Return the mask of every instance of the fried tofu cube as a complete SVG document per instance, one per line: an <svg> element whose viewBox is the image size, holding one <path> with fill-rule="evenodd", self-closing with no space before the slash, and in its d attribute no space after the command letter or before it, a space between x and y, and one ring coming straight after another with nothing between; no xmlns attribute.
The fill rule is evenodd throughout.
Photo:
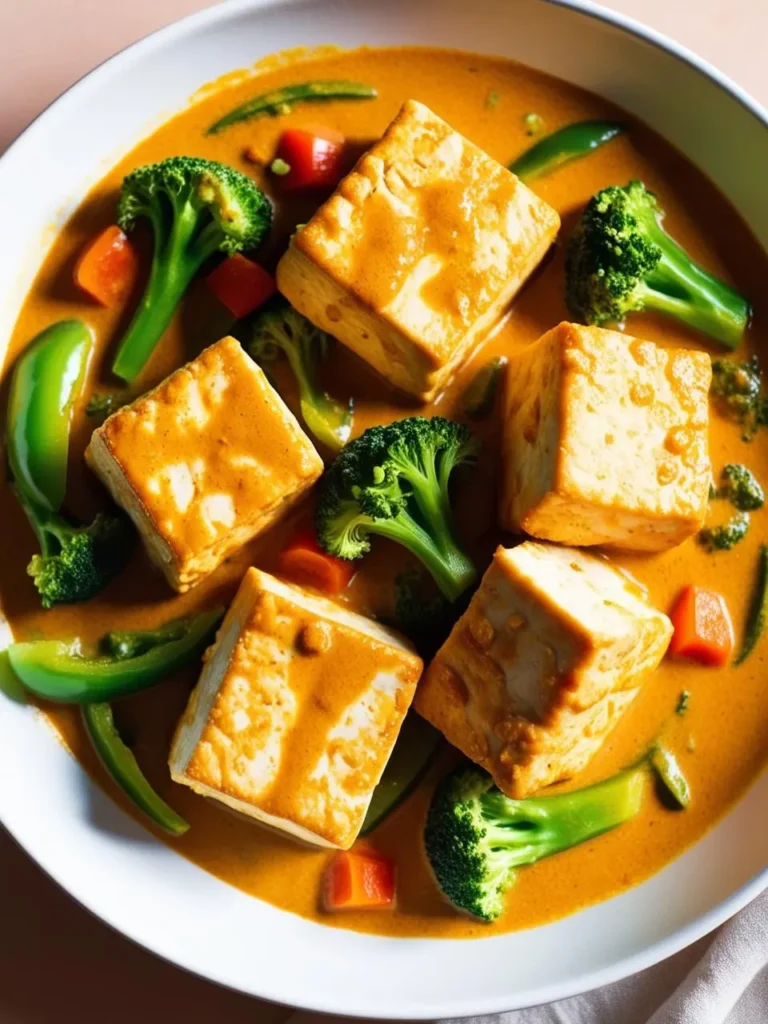
<svg viewBox="0 0 768 1024"><path fill-rule="evenodd" d="M415 709L442 732L448 740L489 772L502 792L519 799L549 784L570 777L585 767L664 655L673 631L669 619L651 605L638 583L601 558L580 550L528 541L512 549L499 548L469 606L426 671L415 698Z"/></svg>
<svg viewBox="0 0 768 1024"><path fill-rule="evenodd" d="M89 464L136 524L149 554L178 592L185 592L294 505L323 472L322 460L262 371L233 337L219 340L140 399L114 413L94 433L85 455Z"/></svg>
<svg viewBox="0 0 768 1024"><path fill-rule="evenodd" d="M634 551L659 552L680 544L700 529L706 514L711 474L708 444L710 357L701 351L671 350L615 331L562 323L523 351L509 365L503 445L502 490L499 520L503 528L560 543L581 546L600 545Z"/></svg>
<svg viewBox="0 0 768 1024"><path fill-rule="evenodd" d="M218 800L241 813L312 844L347 849L360 832L373 791L385 768L424 665L405 640L381 625L338 604L250 568L221 627L175 735L169 761L172 778L200 794Z"/></svg>
<svg viewBox="0 0 768 1024"><path fill-rule="evenodd" d="M318 326L340 340L393 385L425 401L433 397L505 313L510 302L552 244L560 225L558 214L510 172L417 101L407 101L378 143L374 144L305 227L297 232L277 268L278 287L296 308Z"/></svg>

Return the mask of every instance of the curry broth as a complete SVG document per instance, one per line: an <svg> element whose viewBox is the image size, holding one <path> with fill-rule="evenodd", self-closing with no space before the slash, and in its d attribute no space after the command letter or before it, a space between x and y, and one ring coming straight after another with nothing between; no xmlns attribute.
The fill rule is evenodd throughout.
<svg viewBox="0 0 768 1024"><path fill-rule="evenodd" d="M323 916L318 907L319 882L328 855L259 828L170 782L166 761L172 731L194 681L194 673L118 704L117 720L153 784L192 825L172 846L202 867L254 896L328 924L386 934L464 938L529 927L573 912L645 879L701 836L752 781L768 755L768 643L764 640L743 667L716 670L665 660L590 765L571 786L605 777L634 759L661 730L690 780L694 800L684 814L666 810L649 792L638 817L612 833L521 871L504 917L492 926L476 924L446 906L432 881L422 851L421 833L430 780L377 830L371 841L398 862L398 911ZM315 196L281 197L279 182L243 155L250 146L267 166L285 126L331 125L350 139L350 161L381 133L406 97L422 101L504 164L529 145L522 117L535 110L550 131L568 122L617 114L609 104L572 86L505 60L437 50L375 49L328 53L300 65L277 63L254 79L234 77L217 89L201 91L197 102L141 143L96 186L57 238L42 267L17 322L8 363L45 325L65 317L83 317L95 331L97 347L73 431L68 506L76 515L91 516L104 499L100 488L81 459L94 423L84 416L84 402L95 389L109 387L108 360L133 304L118 313L92 304L72 286L72 267L84 244L114 219L115 199L123 175L135 166L179 153L219 159L252 174L277 201L276 228L260 259L273 268L294 225L309 218L319 199ZM715 188L670 146L639 124L627 136L535 183L535 189L562 215L565 238L581 205L600 187L639 177L660 196L671 232L698 258L757 302L749 344L767 350L768 316L762 299L768 264L751 235ZM42 611L25 567L33 550L33 536L5 482L1 505L4 542L2 604L16 638L98 636L109 629L147 627L200 606L230 600L247 564L270 571L292 521L268 532L187 595L174 596L138 546L126 572L89 604ZM743 625L760 541L768 531L768 509L755 513L748 537L731 552L709 554L693 540L661 556L610 556L646 585L656 606L666 610L682 585L692 582L719 590L728 601L738 633ZM527 344L568 315L563 300L562 247L558 246L516 300L510 319L459 374L447 393L425 411L451 415L466 384L490 356ZM203 129L231 108L262 90L314 77L355 79L376 85L380 99L300 107L282 117L241 124L211 137ZM142 391L231 329L231 319L198 280L140 380ZM499 433L498 417L478 426L485 447L479 465L457 488L461 529L482 570L501 536L495 527L495 483ZM328 385L338 397L355 394L355 430L418 410L411 401L390 391L340 345L327 368ZM404 552L378 540L347 595L354 607L380 615L390 610L393 574L409 561ZM747 461L762 482L768 482L768 447L762 437L746 446L737 427L713 415L710 450L715 474L725 462ZM45 707L47 715L75 756L120 800L91 753L73 709ZM630 332L671 345L702 345L702 341L671 322L640 315L629 323ZM683 718L673 713L682 688L691 692L690 710ZM278 366L279 381L294 409L298 408L290 381ZM148 238L136 235L148 254Z"/></svg>

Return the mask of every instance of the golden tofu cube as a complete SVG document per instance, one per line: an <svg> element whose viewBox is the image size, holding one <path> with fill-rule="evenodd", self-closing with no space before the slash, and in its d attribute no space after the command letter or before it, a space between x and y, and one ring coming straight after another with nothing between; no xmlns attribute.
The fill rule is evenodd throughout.
<svg viewBox="0 0 768 1024"><path fill-rule="evenodd" d="M305 227L297 232L276 270L279 289L311 321L344 343L393 385L425 401L435 395L505 313L510 302L552 244L560 225L558 214L508 171L417 101L407 101L378 143L374 144Z"/></svg>
<svg viewBox="0 0 768 1024"><path fill-rule="evenodd" d="M172 778L200 794L215 799L244 814L315 845L350 848L361 829L373 791L385 768L424 665L405 640L381 625L338 604L250 568L206 658L203 672L177 728L169 759Z"/></svg>
<svg viewBox="0 0 768 1024"><path fill-rule="evenodd" d="M89 464L136 524L149 554L178 592L185 592L294 505L321 474L324 463L262 371L233 337L219 340L140 399L114 413L94 433L85 455Z"/></svg>
<svg viewBox="0 0 768 1024"><path fill-rule="evenodd" d="M544 786L569 777L584 768L638 692L644 678L659 665L673 632L669 619L651 605L638 583L600 558L577 549L527 542L511 549L499 548L468 608L430 664L417 691L414 707L456 746L491 774L501 790L518 799Z"/></svg>
<svg viewBox="0 0 768 1024"><path fill-rule="evenodd" d="M559 543L583 546L599 545L637 551L663 551L681 543L701 528L706 514L711 473L708 445L710 358L704 351L670 350L620 332L562 323L512 359L507 372L507 401L502 449L502 489L499 519L503 528Z"/></svg>

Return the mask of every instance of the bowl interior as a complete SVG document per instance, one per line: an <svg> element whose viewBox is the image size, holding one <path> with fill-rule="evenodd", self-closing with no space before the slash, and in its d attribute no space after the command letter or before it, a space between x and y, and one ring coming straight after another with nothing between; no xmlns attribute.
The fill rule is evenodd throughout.
<svg viewBox="0 0 768 1024"><path fill-rule="evenodd" d="M415 1019L499 1011L553 1000L618 978L663 958L715 926L768 883L764 870L768 859L768 776L759 780L732 813L700 843L643 885L568 919L534 930L471 943L389 939L320 927L245 896L177 856L122 813L88 779L28 708L2 699L0 711L0 819L41 865L81 902L118 929L169 960L232 987L281 1002L344 1014ZM622 27L619 20L588 7L534 0L353 0L234 0L164 30L119 55L76 86L34 124L0 162L0 188L7 236L21 242L0 254L0 339L9 337L19 306L55 230L87 189L118 156L184 104L198 86L281 48L332 42L342 46L402 44L441 45L513 57L609 97L670 138L720 186L765 245L768 241L768 197L761 174L768 161L768 130L757 108L677 53Z"/></svg>

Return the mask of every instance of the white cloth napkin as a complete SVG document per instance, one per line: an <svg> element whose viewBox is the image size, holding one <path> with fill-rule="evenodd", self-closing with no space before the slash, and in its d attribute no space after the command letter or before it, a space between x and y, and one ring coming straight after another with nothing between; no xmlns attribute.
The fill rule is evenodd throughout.
<svg viewBox="0 0 768 1024"><path fill-rule="evenodd" d="M466 1024L768 1024L768 896L766 892L715 933L669 959L641 973L601 989L545 1006L498 1015L473 1018ZM297 1012L288 1024L328 1024L333 1018Z"/></svg>

